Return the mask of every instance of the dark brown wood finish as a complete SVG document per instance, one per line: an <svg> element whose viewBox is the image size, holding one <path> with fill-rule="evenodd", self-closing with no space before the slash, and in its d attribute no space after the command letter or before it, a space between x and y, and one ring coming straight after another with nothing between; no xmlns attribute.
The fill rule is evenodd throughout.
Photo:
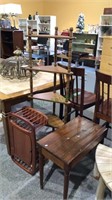
<svg viewBox="0 0 112 200"><path fill-rule="evenodd" d="M55 35L42 35L42 37L53 38L54 38L55 47L54 50L54 61L53 66L46 66L32 67L32 62L30 67L30 64L29 67L26 69L30 70L32 77L32 71L37 71L53 73L54 75L54 90L53 90L56 97L54 98L53 96L53 101L52 101L52 97L51 93L49 94L50 98L48 97L48 93L45 94L45 93L40 96L39 94L39 99L42 99L43 96L44 98L43 100L51 101L53 102L53 115L57 115L55 113L56 107L56 103L64 103L62 102L62 98L60 95L61 102L59 102L59 96L58 94L58 99L57 96L56 91L56 87L55 89L56 83L56 76L57 74L60 75L60 79L62 80L61 76L66 75L66 94L65 98L66 104L67 105L67 103L69 99L68 98L70 78L71 74L72 74L71 69L71 53L73 34L73 28L70 28L69 32L69 36L65 37L64 35L64 37L60 35L58 35L58 27L56 27L55 30ZM64 38L68 39L69 43L68 61L68 65L67 70L61 67L60 67L56 64L57 62L57 39L66 39ZM31 34L31 28L29 27L28 31L28 35L27 35L29 43L29 50L31 53L31 41L33 36L38 37L38 35L35 35ZM68 110L67 106L66 106L65 105L64 114L64 123L68 122L67 121L67 116ZM30 95L32 99L33 97L33 82L31 77L30 79L30 88L31 93ZM38 95L36 95L34 96L35 100L37 98L38 100ZM31 55L29 58L31 62ZM63 87L63 85L61 88L62 91ZM57 99L58 101L56 101L56 98L57 98ZM44 96L47 95L47 97ZM54 120L55 119L51 120L54 121ZM62 106L61 109L62 111ZM55 124L57 124L56 122ZM55 128L54 126L53 128ZM39 36L40 38L40 35ZM33 104L32 105L33 107Z"/></svg>
<svg viewBox="0 0 112 200"><path fill-rule="evenodd" d="M96 94L91 92L86 91L85 88L85 69L83 68L79 68L73 67L75 68L71 68L71 69L73 73L74 80L74 84L71 85L69 95L70 95L69 99L71 103L70 106L70 107L75 109L75 114L77 117L78 113L80 116L83 116L83 112L84 110L89 108L93 106L94 104L95 106L96 98Z"/></svg>
<svg viewBox="0 0 112 200"><path fill-rule="evenodd" d="M53 162L62 169L64 170L64 188L63 199L67 199L69 177L69 175L71 168L78 162L90 151L101 141L105 134L106 130L106 128L100 126L82 117L79 116L64 125L63 126L42 139L38 141L40 158L39 166L40 172L40 185L42 189L43 187L43 157L47 158Z"/></svg>
<svg viewBox="0 0 112 200"><path fill-rule="evenodd" d="M112 100L111 96L112 84L112 75L106 74L102 72L98 71L96 71L96 101L95 110L94 121L98 123L99 123L99 120L102 119L107 122L110 123L112 123Z"/></svg>
<svg viewBox="0 0 112 200"><path fill-rule="evenodd" d="M17 30L5 29L1 29L1 46L2 58L7 58L14 55L13 53L15 49L16 50L18 48L20 48L23 52L24 48L23 33L23 31Z"/></svg>
<svg viewBox="0 0 112 200"><path fill-rule="evenodd" d="M73 68L72 71L75 77L75 89L74 87L71 94L72 96L72 100L71 100L73 108L75 108L76 112L76 117L78 114L79 113L82 117L83 115L83 111L88 108L93 106L94 104L95 106L96 99L96 95L94 93L86 91L85 88L85 69L83 68Z"/></svg>
<svg viewBox="0 0 112 200"><path fill-rule="evenodd" d="M38 162L39 158L38 153L38 148L36 142L36 137L37 139L37 140L41 138L38 135L38 130L42 127L47 124L48 118L42 113L30 107L25 107L16 112L10 113L9 116L8 121L9 119L9 137L10 141L11 157L14 162L20 167L24 170L32 175L33 175L37 172L38 168Z"/></svg>

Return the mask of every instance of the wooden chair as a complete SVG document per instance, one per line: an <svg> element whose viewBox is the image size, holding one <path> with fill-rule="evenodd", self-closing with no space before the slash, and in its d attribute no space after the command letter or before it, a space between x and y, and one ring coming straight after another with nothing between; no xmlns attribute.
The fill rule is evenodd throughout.
<svg viewBox="0 0 112 200"><path fill-rule="evenodd" d="M33 109L30 107L25 107L16 112L11 112L8 119L9 121L10 144L11 150L11 157L14 162L20 167L32 175L33 175L37 172L38 168L38 159L39 161L38 153L37 140L41 138L41 136L39 136L39 129L45 125L46 125L48 120L46 116L42 113Z"/></svg>
<svg viewBox="0 0 112 200"><path fill-rule="evenodd" d="M76 117L79 113L80 116L83 116L83 112L84 110L89 108L93 106L93 104L94 106L96 101L96 97L95 93L89 92L85 90L85 69L83 68L72 68L72 70L74 78L74 85L75 86L71 87L70 94L70 99L71 103L70 107L75 109Z"/></svg>
<svg viewBox="0 0 112 200"><path fill-rule="evenodd" d="M112 97L111 99L112 92L111 94L112 86L112 76L107 74L105 74L99 71L96 71L96 100L94 118L94 122L99 123L100 123L100 120L103 120L102 126L105 126L110 129L109 124L112 123ZM97 200L100 199L104 199L104 193L106 186L112 191L112 152L112 148L105 146L107 145L99 144L97 147L95 156L96 160L95 158L96 161L94 169L94 177L98 178L99 179L99 183L97 188L96 197Z"/></svg>
<svg viewBox="0 0 112 200"><path fill-rule="evenodd" d="M106 122L106 123L108 127L109 123L112 123L112 76L107 74L105 74L99 71L96 71L96 103L95 108L94 121L97 123L99 123L101 118L103 120Z"/></svg>

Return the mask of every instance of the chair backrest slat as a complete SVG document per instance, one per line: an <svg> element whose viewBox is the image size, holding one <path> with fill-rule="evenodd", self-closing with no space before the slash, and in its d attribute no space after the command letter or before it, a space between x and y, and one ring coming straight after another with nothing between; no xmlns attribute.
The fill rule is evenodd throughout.
<svg viewBox="0 0 112 200"><path fill-rule="evenodd" d="M84 98L84 94L85 80L84 82L85 74L85 69L83 68L72 68L72 70L74 77L75 92L75 94L73 94L73 98L76 102L78 104L82 104L83 106ZM79 87L80 89L80 96L79 93ZM73 90L74 92L74 87Z"/></svg>
<svg viewBox="0 0 112 200"><path fill-rule="evenodd" d="M99 120L102 119L107 122L110 123L112 122L112 112L111 114L112 110L112 99L111 95L112 85L112 75L105 74L99 71L96 71L96 103L95 108L94 121L98 123L99 123Z"/></svg>

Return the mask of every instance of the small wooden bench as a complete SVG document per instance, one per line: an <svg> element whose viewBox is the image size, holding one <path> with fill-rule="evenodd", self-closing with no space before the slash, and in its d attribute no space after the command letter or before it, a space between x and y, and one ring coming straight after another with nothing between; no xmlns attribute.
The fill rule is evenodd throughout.
<svg viewBox="0 0 112 200"><path fill-rule="evenodd" d="M96 163L97 169L100 175L99 183L98 186L96 194L96 200L101 199L103 200L104 198L104 192L107 185L107 187L112 193L112 148L101 144L100 143L97 147L96 152Z"/></svg>
<svg viewBox="0 0 112 200"><path fill-rule="evenodd" d="M42 190L43 188L43 175L44 157L50 160L62 169L64 170L64 188L63 199L67 199L68 190L69 178L69 174L72 167L78 162L89 152L102 140L105 135L106 129L105 127L101 127L101 126L93 122L82 117L78 116L55 131L45 137L37 142L39 147L39 161L40 181L40 186Z"/></svg>

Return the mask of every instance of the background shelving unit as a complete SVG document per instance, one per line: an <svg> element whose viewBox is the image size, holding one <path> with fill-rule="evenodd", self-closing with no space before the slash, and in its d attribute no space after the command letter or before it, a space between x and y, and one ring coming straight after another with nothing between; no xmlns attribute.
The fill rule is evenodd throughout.
<svg viewBox="0 0 112 200"><path fill-rule="evenodd" d="M87 56L94 57L96 56L97 42L98 36L97 34L81 33L73 33L73 35L75 38L72 43L72 49L73 51L79 53L77 52L81 53L79 52L83 53L87 53L89 55ZM90 66L94 67L95 65L95 61L89 60L85 60L85 64L86 66Z"/></svg>
<svg viewBox="0 0 112 200"><path fill-rule="evenodd" d="M27 19L26 18L23 18L19 19L19 28L22 32L23 30L23 39L26 40L27 38L26 39L27 29Z"/></svg>
<svg viewBox="0 0 112 200"><path fill-rule="evenodd" d="M112 15L101 15L100 18L99 31L98 38L97 53L97 57L101 57L102 53L103 39L103 37L112 35Z"/></svg>
<svg viewBox="0 0 112 200"><path fill-rule="evenodd" d="M38 18L38 23L39 33L42 32L40 33L45 33L46 34L47 33L49 35L54 35L55 34L56 20L56 16L39 15L38 17L39 19ZM53 38L49 38L49 45L50 51L54 51L54 39Z"/></svg>
<svg viewBox="0 0 112 200"><path fill-rule="evenodd" d="M43 34L54 35L55 31L56 23L56 16L39 15L38 15L36 19L34 20L30 20L23 18L24 19L20 18L19 21L19 26L20 30L22 30L24 34L24 39L26 42L27 37L26 39L26 35L28 32L28 26L31 26L32 30L34 34L39 34L39 33ZM50 50L54 50L54 40L51 38L49 38L49 46ZM36 38L34 37L33 39L34 41L37 40L37 36Z"/></svg>
<svg viewBox="0 0 112 200"><path fill-rule="evenodd" d="M82 52L88 53L90 56L94 56L96 55L97 39L97 34L80 33L73 33L73 35L75 38L75 40L73 40L73 45L72 47L73 51Z"/></svg>

